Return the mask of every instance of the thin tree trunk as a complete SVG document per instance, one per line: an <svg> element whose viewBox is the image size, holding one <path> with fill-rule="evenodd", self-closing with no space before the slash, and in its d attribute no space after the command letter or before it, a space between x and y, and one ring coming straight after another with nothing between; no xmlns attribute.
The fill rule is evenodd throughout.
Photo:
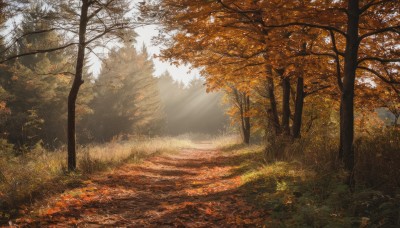
<svg viewBox="0 0 400 228"><path fill-rule="evenodd" d="M68 97L68 152L68 170L73 172L76 168L76 138L75 131L76 131L75 114L76 102L80 86L85 82L82 80L84 61L85 56L86 40L86 32L88 16L88 12L89 4L88 0L82 0L82 1L79 30L79 44L77 57L75 77L74 78L73 84Z"/></svg>
<svg viewBox="0 0 400 228"><path fill-rule="evenodd" d="M250 96L246 95L245 96L245 114L246 112L244 119L244 143L246 144L250 144L251 128L250 118L247 113L250 111Z"/></svg>
<svg viewBox="0 0 400 228"><path fill-rule="evenodd" d="M304 101L304 78L302 77L298 77L297 80L296 98L295 103L295 108L294 119L292 128L293 138L300 138L301 134L302 117Z"/></svg>
<svg viewBox="0 0 400 228"><path fill-rule="evenodd" d="M283 97L282 102L283 111L282 116L282 124L283 134L287 136L290 136L290 129L289 125L290 117L290 79L287 77L283 77L282 80Z"/></svg>
<svg viewBox="0 0 400 228"><path fill-rule="evenodd" d="M250 129L245 128L244 130L243 128L243 143L248 145L249 143L250 145ZM245 119L245 122L249 121L249 119L247 116Z"/></svg>
<svg viewBox="0 0 400 228"><path fill-rule="evenodd" d="M248 144L247 134L246 133L246 129L244 113L243 108L243 102L240 107L240 114L241 126L241 130L243 143Z"/></svg>
<svg viewBox="0 0 400 228"><path fill-rule="evenodd" d="M241 127L241 131L243 143L248 144L249 144L249 135L247 132L246 123L246 119L245 114L247 109L246 108L246 95L239 93L239 91L235 88L233 88L233 92L235 97L236 102L238 106L240 115Z"/></svg>
<svg viewBox="0 0 400 228"><path fill-rule="evenodd" d="M270 109L268 113L270 114L270 123L271 121L275 132L275 135L279 135L281 131L280 130L281 127L280 124L277 108L277 104L274 90L275 88L273 79L271 74L269 75L271 76L267 77L267 88L268 96L270 104ZM271 70L269 68L269 72L271 73Z"/></svg>
<svg viewBox="0 0 400 228"><path fill-rule="evenodd" d="M346 48L344 60L344 71L343 88L341 100L341 123L340 130L343 134L341 138L342 152L343 160L345 169L350 172L348 183L350 187L354 187L353 171L355 162L354 159L354 150L353 146L354 136L354 89L357 65L359 44L359 37L358 33L359 27L359 18L360 14L359 9L359 0L348 0L348 15Z"/></svg>
<svg viewBox="0 0 400 228"><path fill-rule="evenodd" d="M342 131L342 127L343 123L342 123L344 119L343 116L343 105L341 101L340 106L340 113L339 111L340 119L339 123L340 125L340 130L339 135L340 139L339 144L339 160L343 162L344 160L343 155L343 151L344 135L344 131Z"/></svg>

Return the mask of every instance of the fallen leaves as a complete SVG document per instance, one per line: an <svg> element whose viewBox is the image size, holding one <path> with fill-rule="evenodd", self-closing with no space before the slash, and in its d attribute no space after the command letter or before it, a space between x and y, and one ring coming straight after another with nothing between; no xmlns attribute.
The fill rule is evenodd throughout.
<svg viewBox="0 0 400 228"><path fill-rule="evenodd" d="M46 215L52 215L61 211L61 208L59 207L55 207L51 208L46 211Z"/></svg>
<svg viewBox="0 0 400 228"><path fill-rule="evenodd" d="M210 208L206 208L205 213L205 214L210 215L214 214L213 213L213 212Z"/></svg>
<svg viewBox="0 0 400 228"><path fill-rule="evenodd" d="M53 224L57 226L94 225L125 226L129 225L142 226L168 226L185 227L240 226L261 226L265 220L266 212L255 208L247 203L244 197L236 191L242 184L241 178L229 175L232 167L226 164L226 158L220 156L218 152L213 150L206 151L184 150L181 154L168 157L155 157L139 165L127 165L109 174L99 175L85 182L83 187L74 189L56 197L50 201L49 205L39 213L39 218L29 219L20 219L15 221L21 225L28 224Z"/></svg>

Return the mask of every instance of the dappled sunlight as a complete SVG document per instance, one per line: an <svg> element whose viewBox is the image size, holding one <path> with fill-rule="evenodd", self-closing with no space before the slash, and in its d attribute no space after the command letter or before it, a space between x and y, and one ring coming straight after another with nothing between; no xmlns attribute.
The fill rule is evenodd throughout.
<svg viewBox="0 0 400 228"><path fill-rule="evenodd" d="M167 138L155 138L151 139L143 139L121 142L115 142L102 145L94 145L82 148L78 154L79 161L78 166L81 172L74 174L66 175L65 170L65 150L61 149L51 152L39 147L26 156L13 158L13 160L3 164L1 168L4 176L8 182L0 182L0 188L1 206L6 208L21 204L27 199L32 199L32 192L38 192L35 197L40 198L48 196L61 191L66 188L80 186L82 179L88 178L84 176L97 172L108 170L112 168L118 167L126 162L137 163L147 158L158 155L162 152L165 153L171 153L179 151L182 147L189 147L193 144L188 140L182 140Z"/></svg>
<svg viewBox="0 0 400 228"><path fill-rule="evenodd" d="M400 0L310 0L306 1L220 0L0 0L0 226L21 227L189 227L400 227L400 12Z"/></svg>
<svg viewBox="0 0 400 228"><path fill-rule="evenodd" d="M66 192L59 196L55 196L47 200L47 204L41 206L36 213L37 218L28 217L17 220L18 224L35 224L35 221L43 225L59 225L64 224L80 226L90 224L121 226L128 225L148 226L181 225L208 226L212 224L223 226L234 224L260 225L266 215L264 211L255 208L246 202L239 190L243 183L241 176L230 176L233 168L229 163L234 157L223 155L209 142L204 141L199 143L193 143L190 149L184 149L179 153L174 153L151 158L139 164L129 164L106 174L95 176L89 180L84 182L83 186Z"/></svg>
<svg viewBox="0 0 400 228"><path fill-rule="evenodd" d="M237 189L241 184L241 177L237 176L238 177L225 178L229 173L232 167L215 167L199 173L200 178L196 178L193 182L190 183L193 187L185 190L185 193L190 196L206 196L210 194L214 194L219 193L226 191L231 191Z"/></svg>
<svg viewBox="0 0 400 228"><path fill-rule="evenodd" d="M193 80L189 85L185 86L174 80L170 74L167 73L158 79L158 83L162 104L164 105L165 119L165 132L171 135L178 135L192 132L213 135L220 133L228 123L228 118L224 113L224 109L221 104L222 93L206 93L205 81L202 79Z"/></svg>

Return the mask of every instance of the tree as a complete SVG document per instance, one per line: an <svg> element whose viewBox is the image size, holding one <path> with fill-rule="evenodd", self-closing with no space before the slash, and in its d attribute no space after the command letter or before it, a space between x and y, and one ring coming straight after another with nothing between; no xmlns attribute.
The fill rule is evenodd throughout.
<svg viewBox="0 0 400 228"><path fill-rule="evenodd" d="M54 31L64 32L67 36L72 38L64 44L53 48L37 49L31 49L27 52L21 53L4 58L1 63L25 56L56 51L77 45L76 63L73 83L68 98L68 127L67 131L68 145L68 168L71 172L76 169L76 140L75 136L76 128L76 102L79 90L83 82L83 74L85 62L85 51L94 52L94 48L100 45L100 39L106 41L111 39L129 37L126 34L128 30L133 28L131 21L125 16L130 10L130 4L124 0L71 0L55 1L49 0L48 3L57 13L55 17L47 18L47 20L52 21L52 27L48 29L32 32L22 35L22 37ZM20 37L16 37L12 43L13 45L18 41Z"/></svg>
<svg viewBox="0 0 400 228"><path fill-rule="evenodd" d="M201 52L200 48L195 56L193 52L183 53L189 45L191 50L200 47L208 46L215 47L211 42L220 44L224 41L229 41L224 52L218 51L222 56L217 61L223 65L222 61L226 56L235 57L241 55L242 59L250 59L249 57L259 56L261 52L255 52L254 47L260 47L266 58L264 63L274 71L281 71L280 77L285 80L284 118L282 124L288 134L288 102L290 94L288 83L284 74L286 67L281 60L289 56L286 52L290 49L289 43L281 41L291 37L293 32L311 29L321 34L318 38L318 47L325 47L316 52L313 44L306 44L306 53L310 55L330 57L325 65L329 68L336 65L336 82L341 94L341 106L340 143L339 156L343 161L345 168L352 174L354 166L354 153L353 149L354 133L354 107L355 87L363 87L362 83L358 83L363 76L359 73L367 71L374 75L373 80L381 80L391 85L393 90L397 91L398 80L395 75L398 60L398 39L399 33L398 14L393 14L394 10L399 8L399 2L390 0L354 1L336 1L328 3L324 1L300 1L296 2L278 1L230 1L226 0L206 1L181 1L179 5L167 0L156 6L157 10L172 12L168 14L161 13L160 17L167 31L172 32L173 42L169 41L168 45L174 47L166 52L169 56L191 62L197 62L201 54L206 54L210 49ZM376 70L377 62L391 69L381 72ZM223 77L227 81L227 75L213 74L217 77ZM277 118L275 118L275 126L281 126ZM246 44L243 50L240 40ZM348 182L352 183L352 175L351 174ZM202 67L207 64L196 64ZM184 42L190 44L181 46ZM322 85L317 90L326 87ZM272 112L272 117L278 116ZM248 55L243 55L247 51ZM253 55L248 53L252 51Z"/></svg>
<svg viewBox="0 0 400 228"><path fill-rule="evenodd" d="M7 119L11 113L6 101L9 99L10 94L6 91L0 85L0 127L1 129L5 129ZM1 132L0 139L3 139L7 137L7 133L5 130Z"/></svg>
<svg viewBox="0 0 400 228"><path fill-rule="evenodd" d="M153 75L154 67L151 59L149 59L145 45L142 49L142 53L137 53L135 47L129 43L125 43L123 47L119 49L115 49L110 52L108 58L103 62L102 69L95 83L95 98L92 103L94 114L88 117L91 124L91 128L94 135L98 140L105 141L109 140L119 135L131 135L136 134L155 135L160 133L162 126L162 107L158 89L157 80ZM118 65L118 68L114 67Z"/></svg>
<svg viewBox="0 0 400 228"><path fill-rule="evenodd" d="M242 92L233 87L225 90L230 99L232 106L231 110L229 113L235 122L238 120L241 134L242 138L244 144L250 144L251 134L251 110L252 106L250 98L249 92Z"/></svg>
<svg viewBox="0 0 400 228"><path fill-rule="evenodd" d="M10 95L8 101L8 105L12 114L7 121L8 136L9 140L20 148L25 147L29 148L41 142L49 146L55 146L55 142L64 142L63 132L61 128L54 128L53 125L58 125L63 122L66 112L66 106L62 105L67 92L68 83L70 80L70 76L64 73L71 69L67 56L69 50L60 50L56 52L40 54L36 55L24 56L12 62L8 62L5 66L0 84L7 90ZM17 36L34 31L48 29L50 26L49 22L41 19L52 15L52 12L45 9L41 3L34 3L24 12L20 26L16 29ZM37 34L27 37L21 37L16 44L18 45L10 51L12 55L25 52L31 48L39 49L45 47L51 48L60 45L64 39L53 31L48 33Z"/></svg>
<svg viewBox="0 0 400 228"><path fill-rule="evenodd" d="M176 62L189 63L202 69L202 74L206 77L209 90L215 90L227 87L232 84L240 88L255 88L257 93L263 93L266 98L270 100L270 104L264 103L265 106L270 106L265 113L265 118L271 120L276 135L283 133L287 136L291 135L290 126L291 108L290 97L293 91L291 84L294 78L306 78L307 93L313 94L329 86L324 83L331 74L321 73L308 76L299 70L292 70L296 67L307 69L307 65L318 63L318 58L311 56L310 50L318 34L315 30L307 29L300 30L289 28L282 31L275 30L270 31L262 26L266 25L260 21L263 17L259 11L249 9L247 17L242 16L243 12L221 5L202 2L184 1L177 5L170 1L163 1L163 5L155 5L152 12L152 6L143 7L144 14L157 15L154 11L162 11L174 12L166 15L162 13L160 19L163 23L162 32L171 35L163 40L168 46L162 52L162 57ZM299 96L296 115L296 139L300 133L302 111L300 111L304 102L304 96ZM282 124L279 119L278 106L275 93L275 85L278 81L282 86L284 97L281 102ZM252 2L242 3L246 6L256 4ZM315 81L321 82L321 86L314 86ZM187 16L187 11L194 12ZM304 61L308 64L298 64ZM261 92L268 89L267 93Z"/></svg>
<svg viewBox="0 0 400 228"><path fill-rule="evenodd" d="M65 14L61 16L61 24L69 21L65 20L76 19L76 15L79 15L79 28L76 34L78 35L78 47L74 79L68 98L68 170L72 171L76 169L76 140L75 136L76 128L76 102L79 90L84 81L83 80L83 71L85 60L85 53L86 49L92 50L90 46L92 44L99 39L105 36L124 37L122 30L126 30L130 25L128 20L124 16L129 10L129 4L123 0L107 0L103 1L87 0L83 0L79 3L71 0L66 2L62 2L59 6L59 12L65 12Z"/></svg>
<svg viewBox="0 0 400 228"><path fill-rule="evenodd" d="M293 6L289 5L282 5L282 11L266 6L271 11L279 12L280 19L276 21L265 18L265 19L273 22L265 24L267 28L280 28L292 26L300 26L317 28L328 31L332 34L331 38L334 54L343 57L343 75L338 71L338 84L341 90L341 107L340 142L339 157L343 160L345 168L352 173L354 168L354 150L353 146L354 136L354 101L357 71L361 63L369 60L384 63L399 62L396 52L385 53L384 56L376 56L371 42L375 37L386 36L391 36L398 37L399 33L398 15L392 14L393 10L399 7L400 2L391 0L377 1L373 0L367 2L356 0L354 1L339 1L325 6L318 2L310 2L298 4ZM351 174L348 181L352 185L353 179ZM314 12L319 12L318 18L314 16ZM340 59L336 57L337 64L340 65ZM389 44L388 48L392 49L396 47ZM395 83L397 80L390 80L389 83ZM383 78L376 74L378 80ZM340 36L339 41L336 35ZM344 46L342 51L340 46Z"/></svg>

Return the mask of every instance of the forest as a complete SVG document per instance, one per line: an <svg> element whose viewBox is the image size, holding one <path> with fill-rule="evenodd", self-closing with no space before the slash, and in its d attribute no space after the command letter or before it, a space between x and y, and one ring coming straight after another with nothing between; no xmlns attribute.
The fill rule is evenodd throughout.
<svg viewBox="0 0 400 228"><path fill-rule="evenodd" d="M0 226L29 227L261 227L400 227L400 0L306 0L302 1L260 0L0 0ZM185 66L197 73L196 77L166 70L163 74L155 73L161 68L159 60L177 67ZM137 42L146 30L158 33L146 44ZM179 80L183 77L192 77L186 84ZM148 49L155 47L160 50L155 54Z"/></svg>

